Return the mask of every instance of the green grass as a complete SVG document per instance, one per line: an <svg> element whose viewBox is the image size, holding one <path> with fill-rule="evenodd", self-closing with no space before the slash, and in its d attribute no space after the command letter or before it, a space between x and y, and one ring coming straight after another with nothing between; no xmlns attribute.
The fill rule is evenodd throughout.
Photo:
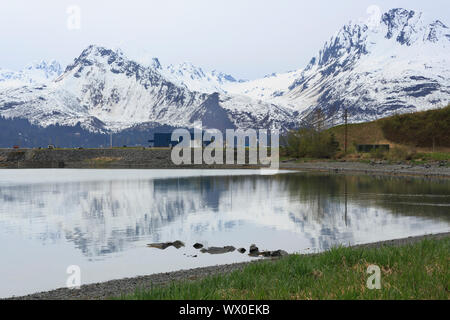
<svg viewBox="0 0 450 320"><path fill-rule="evenodd" d="M392 116L379 120L383 134L388 140L398 144L413 145L417 147L450 147L450 137L448 133L450 130L450 104L446 107L438 109Z"/></svg>
<svg viewBox="0 0 450 320"><path fill-rule="evenodd" d="M431 152L429 153L419 153L414 156L418 159L420 159L419 158L424 160L433 161L449 161L450 159L450 152Z"/></svg>
<svg viewBox="0 0 450 320"><path fill-rule="evenodd" d="M296 159L297 158L286 156L280 156L280 162L289 160L290 161L295 160L292 162L297 163L316 162L318 161L323 162L331 162L335 161L334 159L318 158L304 157Z"/></svg>
<svg viewBox="0 0 450 320"><path fill-rule="evenodd" d="M439 109L392 116L374 121L365 123L349 124L346 129L346 125L341 125L327 129L326 132L334 134L335 138L339 143L340 150L334 154L334 158L350 160L361 158L363 155L356 152L356 145L363 144L389 144L392 150L385 156L386 160L401 161L406 160L423 159L423 161L450 161L450 155L448 149L450 146L450 135L448 135L450 128L450 104L449 106ZM343 152L346 134L347 131L347 153ZM282 154L294 153L288 147ZM374 158L372 154L372 159L382 159L382 154ZM422 149L416 151L416 147Z"/></svg>
<svg viewBox="0 0 450 320"><path fill-rule="evenodd" d="M427 240L411 245L401 247L363 248L336 248L321 254L308 256L293 255L274 261L265 261L247 266L243 271L237 271L227 275L219 275L188 282L175 282L163 287L156 287L148 291L139 290L134 294L120 297L120 299L176 299L280 299L443 299L447 301L450 297L449 292L450 278L449 267L450 237L440 240ZM365 286L369 276L366 272L370 264L378 265L381 269L381 290L370 290Z"/></svg>
<svg viewBox="0 0 450 320"><path fill-rule="evenodd" d="M348 124L347 130L348 152L354 153L356 151L355 144L381 144L386 143L386 140L381 129L379 121L374 121L372 122L361 123L355 124ZM336 138L339 143L340 147L343 151L345 142L345 125L341 125L328 129L329 132L334 133Z"/></svg>
<svg viewBox="0 0 450 320"><path fill-rule="evenodd" d="M97 157L99 158L88 159L84 160L88 167L93 168L104 168L111 164L120 160L121 160L121 158L115 157Z"/></svg>

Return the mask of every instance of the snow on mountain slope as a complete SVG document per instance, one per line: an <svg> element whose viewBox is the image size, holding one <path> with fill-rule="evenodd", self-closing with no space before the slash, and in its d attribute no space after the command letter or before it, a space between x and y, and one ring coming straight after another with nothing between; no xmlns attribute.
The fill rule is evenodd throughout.
<svg viewBox="0 0 450 320"><path fill-rule="evenodd" d="M8 117L25 117L38 125L62 124L73 125L79 122L91 130L120 130L147 123L184 127L192 127L196 121L202 121L205 127L224 129L229 127L250 128L277 128L286 129L298 126L318 109L322 109L330 124L341 123L344 109L348 110L350 122L368 121L393 114L428 109L448 104L450 100L450 29L440 21L429 19L422 13L401 9L393 9L382 15L378 26L355 23L348 23L331 38L305 68L281 74L275 74L251 81L241 81L220 72L207 72L189 63L164 67L156 58L144 63L139 63L126 57L122 52L90 45L62 74L56 62L39 64L18 74L0 70L0 115ZM1 79L10 84L17 80L18 85L1 86ZM60 74L55 81L48 81Z"/></svg>
<svg viewBox="0 0 450 320"><path fill-rule="evenodd" d="M215 70L208 72L199 67L192 64L193 63L186 62L176 65L171 64L167 66L162 65L158 58L153 58L149 59L140 57L141 58L137 60L140 64L152 67L160 73L166 78L177 85L185 87L192 91L196 91L206 93L212 93L216 92L223 93L227 93L225 86L229 84L246 82L243 80L237 80L231 75Z"/></svg>
<svg viewBox="0 0 450 320"><path fill-rule="evenodd" d="M25 85L30 84L35 84L46 83L50 82L62 74L63 70L61 66L58 62L54 61L50 62L42 61L41 62L32 64L20 71L15 71L0 69L0 87L16 87Z"/></svg>
<svg viewBox="0 0 450 320"><path fill-rule="evenodd" d="M227 93L224 89L224 84L239 82L231 76L218 71L206 72L190 63L183 63L175 66L171 65L163 69L163 73L167 78L180 85L186 85L191 90L202 92L211 93L217 92L222 93Z"/></svg>
<svg viewBox="0 0 450 320"><path fill-rule="evenodd" d="M52 84L48 85L33 85L27 86L6 88L0 91L0 115L9 118L24 118L30 120L31 123L45 127L56 124L70 126L74 126L79 122L86 128L94 132L104 131L105 127L104 123L89 114L85 108L79 104L79 100L75 95L63 90L54 90Z"/></svg>
<svg viewBox="0 0 450 320"><path fill-rule="evenodd" d="M274 75L244 83L230 84L223 87L230 93L246 95L297 110L303 118L311 115L317 107L323 110L331 123L337 124L342 121L343 109L348 108L350 122L368 121L396 113L418 111L447 105L450 101L450 30L440 21L429 19L423 13L400 9L393 9L382 15L378 26L370 27L365 24L350 23L337 32L324 46L317 56L311 59L306 68L284 74Z"/></svg>
<svg viewBox="0 0 450 320"><path fill-rule="evenodd" d="M126 58L122 53L95 46L90 46L77 58L73 64L68 66L64 74L55 81L55 88L66 90L79 99L79 104L85 107L89 114L100 119L114 129L121 129L139 123L150 121L155 121L174 126L185 124L186 113L193 107L199 104L206 98L206 94L192 92L183 87L179 87L168 81L152 68L146 68Z"/></svg>
<svg viewBox="0 0 450 320"><path fill-rule="evenodd" d="M325 45L318 55L312 59L299 78L290 85L289 91L283 98L305 115L310 114L317 108L321 109L336 123L342 122L342 115L344 108L348 109L350 121L361 122L388 116L394 113L399 113L423 110L446 105L450 100L450 31L442 22L429 20L421 13L400 9L393 9L383 15L379 25L374 28L359 24L348 24L332 37Z"/></svg>
<svg viewBox="0 0 450 320"><path fill-rule="evenodd" d="M91 130L102 130L107 129L118 131L140 124L150 122L177 127L192 127L195 122L202 121L204 126L217 129L255 127L260 128L271 127L286 128L286 125L295 125L292 111L267 103L254 101L246 97L237 97L224 94L210 94L190 90L185 86L177 85L166 78L156 62L152 67L143 66L128 58L121 52L91 45L67 68L63 74L50 84L41 86L28 86L0 91L0 115L8 117L26 117L34 123L44 126L56 123L70 125L79 122Z"/></svg>
<svg viewBox="0 0 450 320"><path fill-rule="evenodd" d="M254 99L258 99L268 101L274 101L279 102L275 99L288 91L288 87L301 75L302 69L279 74L273 73L275 74L268 75L263 78L244 82L235 82L223 84L223 89L228 92L234 94L241 94L246 95Z"/></svg>

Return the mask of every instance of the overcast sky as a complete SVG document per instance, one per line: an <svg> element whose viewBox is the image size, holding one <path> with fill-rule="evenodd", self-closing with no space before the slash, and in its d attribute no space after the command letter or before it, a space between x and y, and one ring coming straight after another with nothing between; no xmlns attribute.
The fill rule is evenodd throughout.
<svg viewBox="0 0 450 320"><path fill-rule="evenodd" d="M97 44L113 48L121 48L132 56L148 55L158 57L163 64L177 63L188 61L209 70L215 69L229 73L239 78L252 79L274 72L280 72L301 68L315 55L329 37L348 21L368 18L366 11L369 6L378 5L383 12L396 6L425 12L429 16L450 25L450 5L448 0L395 0L377 1L355 0L315 0L311 1L291 0L125 0L121 1L107 0L1 0L0 5L0 67L17 70L34 61L44 59L55 59L64 64L70 63L88 44ZM73 10L69 15L66 9L74 4L81 9L79 30Z"/></svg>

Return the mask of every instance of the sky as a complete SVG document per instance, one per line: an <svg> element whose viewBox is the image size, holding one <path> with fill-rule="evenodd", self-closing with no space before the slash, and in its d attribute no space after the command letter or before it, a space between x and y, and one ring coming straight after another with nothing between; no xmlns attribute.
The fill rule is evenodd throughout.
<svg viewBox="0 0 450 320"><path fill-rule="evenodd" d="M425 1L421 0L340 0L316 0L312 1L290 0L133 0L120 1L109 0L1 0L0 5L0 68L18 70L35 61L55 59L65 65L70 64L91 43L114 49L119 48L132 58L158 57L163 65L190 62L207 70L217 70L231 74L240 79L254 79L275 72L282 72L303 68L333 34L349 21L366 21L369 17L366 9L374 4L384 12L392 8L400 7L424 12L428 16L450 26L450 2L446 0Z"/></svg>

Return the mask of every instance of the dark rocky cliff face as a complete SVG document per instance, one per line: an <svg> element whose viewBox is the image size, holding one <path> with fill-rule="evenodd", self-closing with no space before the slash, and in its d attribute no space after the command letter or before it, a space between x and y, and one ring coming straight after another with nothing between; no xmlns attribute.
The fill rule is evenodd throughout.
<svg viewBox="0 0 450 320"><path fill-rule="evenodd" d="M228 112L220 106L219 93L214 93L208 96L208 97L194 112L189 120L193 123L197 121L201 121L203 126L207 128L212 128L217 129L223 131L226 129L233 129L237 127L234 124L229 118Z"/></svg>

